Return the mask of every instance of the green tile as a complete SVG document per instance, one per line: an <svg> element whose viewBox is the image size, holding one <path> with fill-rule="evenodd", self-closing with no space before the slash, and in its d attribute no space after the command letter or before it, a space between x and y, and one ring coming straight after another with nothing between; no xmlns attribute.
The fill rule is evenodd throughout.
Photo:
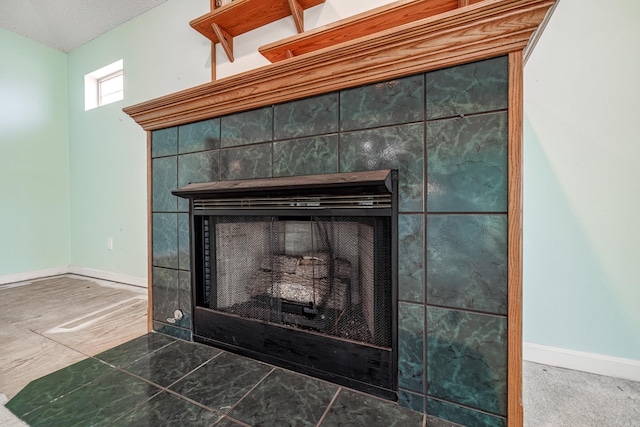
<svg viewBox="0 0 640 427"><path fill-rule="evenodd" d="M167 318L174 318L173 312L180 307L179 298L179 278L178 271L175 270L153 267L153 278L152 289L153 319L162 322L167 322Z"/></svg>
<svg viewBox="0 0 640 427"><path fill-rule="evenodd" d="M427 307L427 360L428 364L427 373L428 395L434 397L495 414L506 415L507 395L507 317L480 314L438 307Z"/></svg>
<svg viewBox="0 0 640 427"><path fill-rule="evenodd" d="M339 387L332 384L278 369L276 369L250 393L241 400L228 415L250 425L295 426L316 426Z"/></svg>
<svg viewBox="0 0 640 427"><path fill-rule="evenodd" d="M355 426L422 427L423 414L419 412L411 410L388 401L383 400L364 394L345 389L342 389L339 393L337 398L330 408L322 424L323 427Z"/></svg>
<svg viewBox="0 0 640 427"><path fill-rule="evenodd" d="M428 215L427 224L427 303L434 305L500 314L507 314L507 284L508 274L507 215L478 215L474 214L454 215Z"/></svg>
<svg viewBox="0 0 640 427"><path fill-rule="evenodd" d="M220 148L220 118L216 118L184 125L179 127L179 154L186 153L209 150Z"/></svg>
<svg viewBox="0 0 640 427"><path fill-rule="evenodd" d="M174 213L154 213L152 216L152 248L153 252L152 257L153 265L158 267L177 268L179 263L178 232L178 214Z"/></svg>
<svg viewBox="0 0 640 427"><path fill-rule="evenodd" d="M178 230L178 268L185 270L190 270L190 245L189 214L185 213L179 213L177 226Z"/></svg>
<svg viewBox="0 0 640 427"><path fill-rule="evenodd" d="M173 127L159 130L152 131L152 156L153 158L157 157L168 156L177 154L178 129L177 127Z"/></svg>
<svg viewBox="0 0 640 427"><path fill-rule="evenodd" d="M424 307L421 305L399 302L398 307L398 358L399 386L408 390L420 393L424 393L424 375L425 371L424 358Z"/></svg>
<svg viewBox="0 0 640 427"><path fill-rule="evenodd" d="M128 372L150 381L162 387L167 387L188 374L220 353L222 351L210 346L178 340L123 368Z"/></svg>
<svg viewBox="0 0 640 427"><path fill-rule="evenodd" d="M424 76L421 74L344 90L340 94L340 119L341 131L345 131L408 123L424 120Z"/></svg>
<svg viewBox="0 0 640 427"><path fill-rule="evenodd" d="M506 109L508 105L508 56L500 57L434 71L426 74L426 93L427 115L428 120Z"/></svg>
<svg viewBox="0 0 640 427"><path fill-rule="evenodd" d="M274 140L297 138L314 135L320 135L330 133L338 132L338 92L333 92L328 94L294 101L274 106Z"/></svg>
<svg viewBox="0 0 640 427"><path fill-rule="evenodd" d="M220 415L188 402L185 400L166 392L163 392L155 396L112 424L113 427L148 426L178 426L209 427L214 423L220 419Z"/></svg>
<svg viewBox="0 0 640 427"><path fill-rule="evenodd" d="M225 352L218 356L187 376L171 387L172 390L199 403L222 413L226 413L237 403L267 374L272 370L271 366L234 354ZM203 378L216 379L213 381L202 381Z"/></svg>
<svg viewBox="0 0 640 427"><path fill-rule="evenodd" d="M31 382L7 403L6 407L16 415L21 416L36 409L41 406L57 399L95 380L101 376L113 371L108 365L92 358L88 358L38 379Z"/></svg>
<svg viewBox="0 0 640 427"><path fill-rule="evenodd" d="M412 124L378 129L345 133L341 135L340 148L340 172L350 172L387 169L399 169L399 208L401 212L419 212L423 211L424 143L424 130L422 124Z"/></svg>
<svg viewBox="0 0 640 427"><path fill-rule="evenodd" d="M66 395L59 399L24 416L23 420L32 427L48 427L52 426L79 427L107 425L140 403L157 394L160 390L152 385L125 373L118 371L114 371L79 389Z"/></svg>
<svg viewBox="0 0 640 427"><path fill-rule="evenodd" d="M152 207L154 212L177 212L177 197L170 193L177 188L177 156L152 159Z"/></svg>
<svg viewBox="0 0 640 427"><path fill-rule="evenodd" d="M272 173L272 143L244 147L225 149L221 151L221 180L228 180L249 179L271 177Z"/></svg>
<svg viewBox="0 0 640 427"><path fill-rule="evenodd" d="M399 300L424 303L424 220L423 215L410 215L400 214L398 218L398 284Z"/></svg>
<svg viewBox="0 0 640 427"><path fill-rule="evenodd" d="M222 117L221 120L221 147L229 147L264 142L272 140L273 117L273 107L266 107L264 108L242 112Z"/></svg>
<svg viewBox="0 0 640 427"><path fill-rule="evenodd" d="M435 121L427 124L427 208L429 212L506 212L508 207L508 113L493 113L484 115Z"/></svg>
<svg viewBox="0 0 640 427"><path fill-rule="evenodd" d="M334 173L338 171L338 135L328 135L302 139L277 142L273 144L273 172L274 176L287 176L321 174Z"/></svg>
<svg viewBox="0 0 640 427"><path fill-rule="evenodd" d="M175 341L175 340L156 333L149 333L101 353L94 357L116 367L120 367L125 366Z"/></svg>
<svg viewBox="0 0 640 427"><path fill-rule="evenodd" d="M433 399L427 399L427 410L430 415L436 416L441 419L457 423L462 426L473 427L506 427L507 423L505 418L499 417L444 401Z"/></svg>

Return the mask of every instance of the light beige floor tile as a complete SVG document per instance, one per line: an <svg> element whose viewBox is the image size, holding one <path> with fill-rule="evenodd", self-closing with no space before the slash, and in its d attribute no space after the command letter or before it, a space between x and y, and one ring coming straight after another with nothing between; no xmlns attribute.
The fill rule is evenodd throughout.
<svg viewBox="0 0 640 427"><path fill-rule="evenodd" d="M61 276L0 287L0 390L10 398L31 381L86 358L147 333L147 289L73 276Z"/></svg>
<svg viewBox="0 0 640 427"><path fill-rule="evenodd" d="M9 399L33 380L87 358L87 356L81 353L31 331L5 326L0 331L0 375L0 392L6 394Z"/></svg>

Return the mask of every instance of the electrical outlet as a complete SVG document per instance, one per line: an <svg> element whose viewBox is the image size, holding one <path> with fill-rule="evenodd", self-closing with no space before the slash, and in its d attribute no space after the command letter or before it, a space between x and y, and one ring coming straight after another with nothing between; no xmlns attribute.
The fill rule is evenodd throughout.
<svg viewBox="0 0 640 427"><path fill-rule="evenodd" d="M109 250L113 250L113 239L112 237L108 237L107 240L107 249Z"/></svg>

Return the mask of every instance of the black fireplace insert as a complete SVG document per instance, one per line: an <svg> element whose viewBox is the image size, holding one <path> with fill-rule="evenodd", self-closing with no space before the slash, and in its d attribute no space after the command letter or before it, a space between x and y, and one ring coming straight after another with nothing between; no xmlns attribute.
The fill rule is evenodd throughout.
<svg viewBox="0 0 640 427"><path fill-rule="evenodd" d="M213 345L241 354L393 400L397 397L397 171L380 171L190 184L173 193L190 200L194 340Z"/></svg>

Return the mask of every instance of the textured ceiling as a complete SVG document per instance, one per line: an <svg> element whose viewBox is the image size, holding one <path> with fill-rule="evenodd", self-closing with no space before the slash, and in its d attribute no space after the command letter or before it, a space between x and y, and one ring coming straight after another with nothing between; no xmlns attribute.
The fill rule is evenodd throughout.
<svg viewBox="0 0 640 427"><path fill-rule="evenodd" d="M68 52L100 35L166 1L167 0L0 0L0 26L6 29L64 52Z"/></svg>

